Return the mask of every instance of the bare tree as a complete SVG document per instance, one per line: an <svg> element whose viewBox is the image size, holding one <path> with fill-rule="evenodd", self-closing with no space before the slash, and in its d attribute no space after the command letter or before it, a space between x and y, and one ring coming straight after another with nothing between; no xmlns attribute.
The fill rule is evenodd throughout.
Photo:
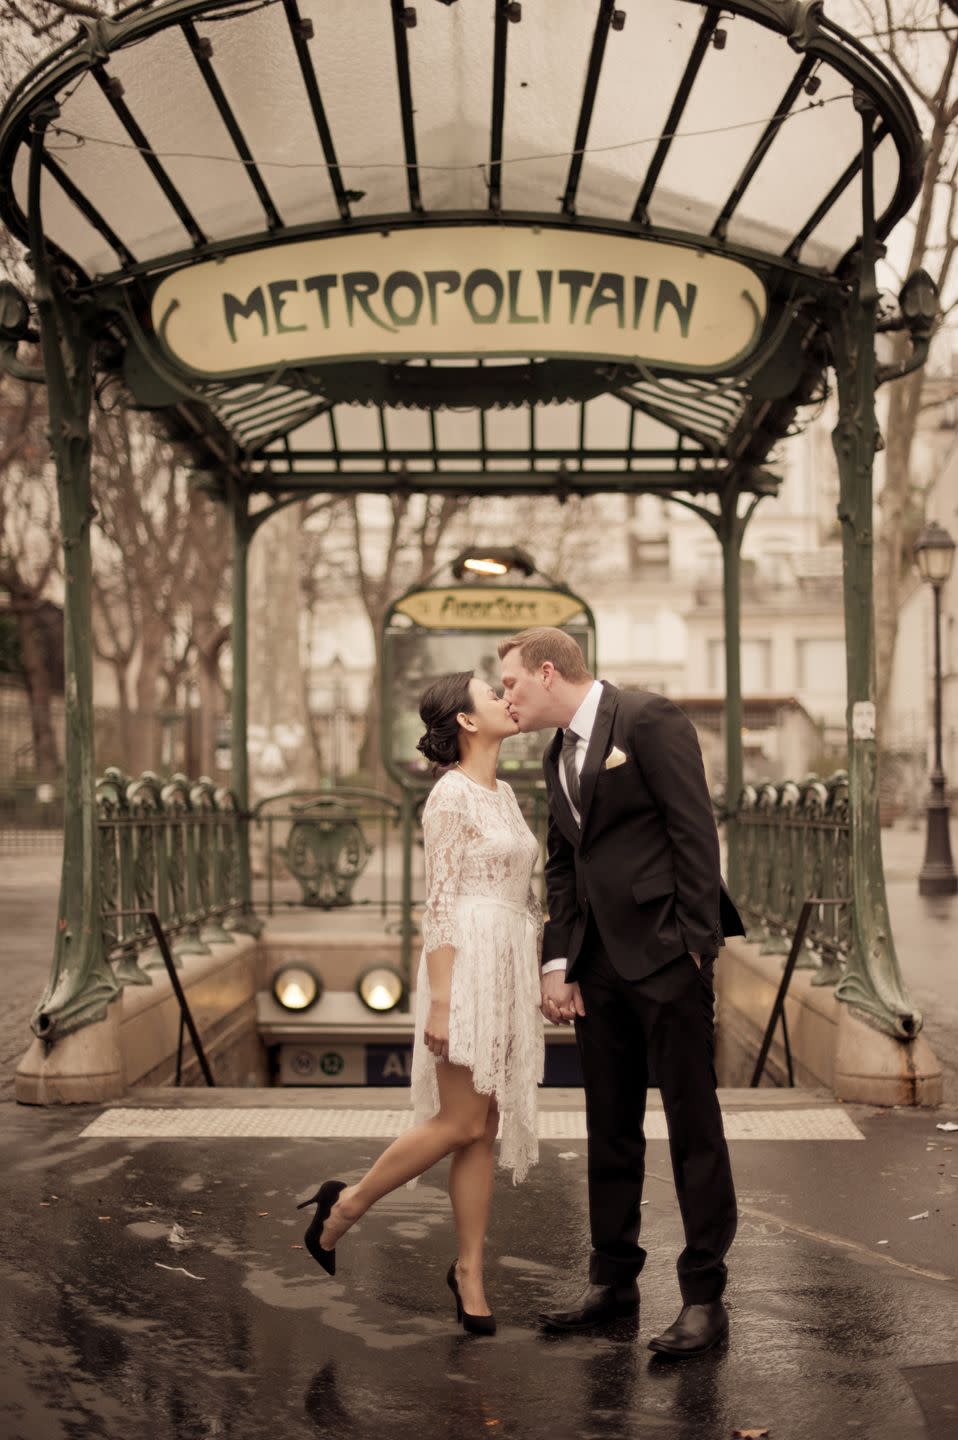
<svg viewBox="0 0 958 1440"><path fill-rule="evenodd" d="M436 567L439 547L455 517L463 515L470 502L468 498L436 495L420 496L394 494L379 501L367 499L362 506L356 497L350 497L348 505L353 537L353 559L357 588L371 626L377 652L383 623L390 602L405 587L423 582ZM374 667L370 688L366 727L360 758L360 768L378 781L383 780L379 743L381 700L378 665ZM382 557L378 564L370 561L373 549ZM383 522L378 535L377 517Z"/></svg>
<svg viewBox="0 0 958 1440"><path fill-rule="evenodd" d="M197 556L196 515L206 501L191 491L175 451L134 414L121 409L96 418L93 463L93 488L101 543L97 548L97 611L108 617L102 627L99 645L125 683L131 662L131 641L137 663L133 691L137 718L130 726L128 762L133 769L153 768L159 761L158 708L162 699L169 701L185 669L192 640L187 598Z"/></svg>
<svg viewBox="0 0 958 1440"><path fill-rule="evenodd" d="M49 585L56 574L59 555L55 489L43 430L46 417L42 394L36 386L0 378L0 585L16 624L23 672L30 709L35 771L41 780L52 780L61 769L50 711L54 688L54 669L43 612L49 601Z"/></svg>
<svg viewBox="0 0 958 1440"><path fill-rule="evenodd" d="M905 276L920 267L928 271L939 288L946 323L955 307L952 278L958 235L958 28L954 21L957 0L947 0L932 13L926 0L856 0L863 37L880 48L915 102L928 142L920 195L909 221L912 230ZM890 386L885 434L884 481L878 500L875 585L877 693L880 727L887 717L903 578L911 566L912 527L909 523L915 442L926 405L926 371L922 368ZM893 362L905 360L909 344L906 333L895 335Z"/></svg>

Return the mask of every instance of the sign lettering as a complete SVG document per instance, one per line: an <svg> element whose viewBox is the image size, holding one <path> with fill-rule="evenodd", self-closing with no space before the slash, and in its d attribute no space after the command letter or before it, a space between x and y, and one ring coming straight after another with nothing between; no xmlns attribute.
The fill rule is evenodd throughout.
<svg viewBox="0 0 958 1440"><path fill-rule="evenodd" d="M736 260L671 244L622 236L526 226L434 226L421 229L337 236L269 247L187 267L162 279L151 303L154 327L171 361L193 374L229 376L288 364L367 358L538 354L648 361L700 373L719 373L746 356L760 339L768 304L760 277Z"/></svg>
<svg viewBox="0 0 958 1440"><path fill-rule="evenodd" d="M497 589L477 586L428 590L411 593L397 601L393 608L424 628L459 630L514 630L544 625L560 627L582 611L582 601L563 592L519 588Z"/></svg>

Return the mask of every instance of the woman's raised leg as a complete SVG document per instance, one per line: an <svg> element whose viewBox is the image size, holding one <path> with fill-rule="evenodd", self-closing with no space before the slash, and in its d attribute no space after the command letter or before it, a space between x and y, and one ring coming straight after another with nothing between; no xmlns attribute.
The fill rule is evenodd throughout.
<svg viewBox="0 0 958 1440"><path fill-rule="evenodd" d="M489 1106L483 1136L455 1152L451 1162L449 1188L458 1241L457 1275L464 1309L471 1314L486 1315L491 1313L484 1293L483 1276L484 1245L490 1212L494 1175L494 1144L498 1130L499 1112L494 1099Z"/></svg>
<svg viewBox="0 0 958 1440"><path fill-rule="evenodd" d="M323 1228L320 1243L323 1249L333 1249L344 1234L376 1201L427 1170L445 1156L481 1140L485 1136L491 1097L474 1091L471 1069L440 1061L437 1068L441 1108L435 1116L404 1133L391 1143L358 1183L342 1191Z"/></svg>

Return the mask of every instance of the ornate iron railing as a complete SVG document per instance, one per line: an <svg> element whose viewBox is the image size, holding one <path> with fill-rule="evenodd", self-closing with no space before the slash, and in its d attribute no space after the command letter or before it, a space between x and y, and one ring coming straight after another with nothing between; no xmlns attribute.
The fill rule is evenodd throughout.
<svg viewBox="0 0 958 1440"><path fill-rule="evenodd" d="M744 786L735 819L740 856L741 886L735 897L747 916L751 938L759 940L765 953L788 953L804 902L811 897L843 900L849 903L814 907L805 936L803 953L797 968L817 969L812 984L829 985L838 982L852 943L850 862L851 852L848 775L841 770L825 781L811 775L803 781Z"/></svg>
<svg viewBox="0 0 958 1440"><path fill-rule="evenodd" d="M232 793L204 777L194 783L178 773L166 781L149 771L134 781L112 766L97 783L101 909L104 944L119 981L129 984L152 984L150 971L164 967L146 912L155 911L167 936L176 936L172 948L175 959L184 954L209 953L209 941L233 943L225 921L243 906L238 890L237 859L241 816Z"/></svg>
<svg viewBox="0 0 958 1440"><path fill-rule="evenodd" d="M384 792L348 787L283 792L260 800L247 818L240 811L233 793L204 778L192 783L180 773L165 781L150 771L134 781L113 766L97 782L100 848L101 913L105 947L118 979L127 984L149 984L163 964L145 913L154 910L166 934L175 937L172 947L177 964L184 954L208 953L210 941L231 942L230 927L250 899L268 915L297 906L332 911L366 907L378 914L386 929L400 934L403 966L409 974L416 934L414 915L424 900L425 882L421 840L421 817L428 790L408 792L398 799ZM515 788L520 805L544 852L548 810L543 786ZM253 897L240 895L238 855L247 821L256 877Z"/></svg>

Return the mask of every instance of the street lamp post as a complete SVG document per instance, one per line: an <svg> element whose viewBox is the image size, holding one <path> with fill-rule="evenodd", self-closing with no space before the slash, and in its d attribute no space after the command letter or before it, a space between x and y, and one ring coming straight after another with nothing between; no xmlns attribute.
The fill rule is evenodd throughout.
<svg viewBox="0 0 958 1440"><path fill-rule="evenodd" d="M952 860L949 826L949 807L945 792L945 779L942 760L941 592L950 575L956 546L950 534L935 521L925 524L914 545L914 554L921 578L932 586L934 599L934 699L935 752L927 811L927 829L925 858L919 875L919 894L929 896L958 894L958 880Z"/></svg>

